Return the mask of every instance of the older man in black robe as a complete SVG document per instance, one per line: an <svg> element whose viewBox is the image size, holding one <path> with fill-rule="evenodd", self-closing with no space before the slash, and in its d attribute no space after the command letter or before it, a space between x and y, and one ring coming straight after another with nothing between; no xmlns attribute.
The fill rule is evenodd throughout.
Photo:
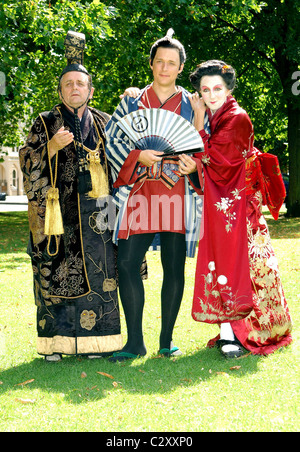
<svg viewBox="0 0 300 452"><path fill-rule="evenodd" d="M70 61L62 73L59 82L59 94L62 102L51 110L40 114L34 123L25 144L19 151L20 163L24 178L24 186L28 199L28 209L30 232L29 251L32 261L35 302L37 306L37 330L38 334L37 351L49 361L59 361L63 354L72 355L105 356L122 348L115 265L115 254L106 215L110 178L105 152L105 127L109 116L87 106L94 92L88 71L77 61ZM72 41L78 39L73 34Z"/></svg>

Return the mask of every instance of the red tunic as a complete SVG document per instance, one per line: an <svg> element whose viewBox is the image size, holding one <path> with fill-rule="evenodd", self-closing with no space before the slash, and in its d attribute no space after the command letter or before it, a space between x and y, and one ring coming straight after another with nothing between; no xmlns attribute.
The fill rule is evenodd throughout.
<svg viewBox="0 0 300 452"><path fill-rule="evenodd" d="M218 323L230 321L235 334L246 349L258 354L270 353L277 348L290 342L291 320L281 284L276 260L266 223L261 211L262 203L267 205L276 220L285 195L284 186L276 157L261 153L253 147L254 134L251 122L246 112L241 109L233 97L229 96L226 103L210 118L211 136L202 131L200 133L205 144L205 154L201 157L204 168L205 187L204 196L204 235L199 244L192 315L195 320L210 323Z"/></svg>
<svg viewBox="0 0 300 452"><path fill-rule="evenodd" d="M184 204L185 186L184 177L180 175L178 165L178 158L172 158L170 162L176 163L175 173L179 176L179 180L172 186L156 173L157 169L156 165L151 166L151 175L139 182L136 171L138 166L145 167L137 161L141 150L132 150L124 163L116 181L114 187L135 183L130 193L126 210L119 230L118 239L127 239L130 235L155 232L154 233L165 231L185 234L184 215ZM180 114L182 95L180 91L166 102L162 105L151 86L145 90L141 100L145 108L162 108ZM201 164L198 160L198 167L201 173Z"/></svg>

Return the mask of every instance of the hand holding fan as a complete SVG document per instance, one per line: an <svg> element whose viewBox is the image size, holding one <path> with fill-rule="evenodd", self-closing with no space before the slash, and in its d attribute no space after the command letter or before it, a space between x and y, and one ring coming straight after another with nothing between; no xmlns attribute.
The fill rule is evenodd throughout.
<svg viewBox="0 0 300 452"><path fill-rule="evenodd" d="M199 134L193 125L181 116L168 110L158 109L146 109L135 111L123 117L117 124L121 129L135 145L137 149L145 150L150 149L163 152L167 155L173 155L185 153L190 154L204 151L203 142Z"/></svg>

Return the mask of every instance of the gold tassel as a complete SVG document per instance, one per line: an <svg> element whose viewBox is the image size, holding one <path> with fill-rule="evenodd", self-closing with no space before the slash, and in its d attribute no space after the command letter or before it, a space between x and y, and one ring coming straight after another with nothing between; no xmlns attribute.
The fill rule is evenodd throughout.
<svg viewBox="0 0 300 452"><path fill-rule="evenodd" d="M59 235L64 233L63 223L62 220L62 216L59 201L59 193L58 188L51 187L47 193L46 198L45 226L44 233L49 236L54 235Z"/></svg>
<svg viewBox="0 0 300 452"><path fill-rule="evenodd" d="M100 155L98 151L90 151L87 156L87 159L89 163L89 169L91 177L92 183L92 190L88 192L88 195L93 198L97 198L101 197L108 196L109 192L108 185L108 179L106 174L100 162Z"/></svg>

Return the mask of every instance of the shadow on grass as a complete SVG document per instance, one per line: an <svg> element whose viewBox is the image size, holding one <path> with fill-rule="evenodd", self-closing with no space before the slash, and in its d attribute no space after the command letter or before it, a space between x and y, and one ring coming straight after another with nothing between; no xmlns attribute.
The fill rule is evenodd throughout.
<svg viewBox="0 0 300 452"><path fill-rule="evenodd" d="M29 233L28 216L27 212L0 212L0 254L7 254L7 253L16 255L18 252L26 253L27 245L29 237Z"/></svg>
<svg viewBox="0 0 300 452"><path fill-rule="evenodd" d="M3 272L6 270L16 270L17 267L21 267L23 266L31 263L30 257L26 254L21 255L19 254L14 254L7 259L8 260L1 259L1 272Z"/></svg>
<svg viewBox="0 0 300 452"><path fill-rule="evenodd" d="M220 376L230 379L230 376L241 378L247 374L257 372L259 361L266 358L259 356L248 355L239 359L227 360L222 357L217 349L204 348L192 354L171 359L155 356L122 363L111 363L105 358L92 360L82 357L64 357L62 361L57 363L46 363L42 357L34 359L33 361L10 368L1 372L0 377L2 384L0 388L0 393L11 392L24 388L27 399L29 387L31 392L37 389L44 392L62 394L67 403L80 404L99 400L108 396L114 391L122 391L123 393L141 395L150 394L168 397L177 388L194 387L195 391L199 391L202 383ZM108 374L103 375L97 372Z"/></svg>
<svg viewBox="0 0 300 452"><path fill-rule="evenodd" d="M271 239L294 239L300 236L300 218L288 218L281 214L279 216L278 220L274 220L272 216L268 213L263 212L265 217L269 228Z"/></svg>

